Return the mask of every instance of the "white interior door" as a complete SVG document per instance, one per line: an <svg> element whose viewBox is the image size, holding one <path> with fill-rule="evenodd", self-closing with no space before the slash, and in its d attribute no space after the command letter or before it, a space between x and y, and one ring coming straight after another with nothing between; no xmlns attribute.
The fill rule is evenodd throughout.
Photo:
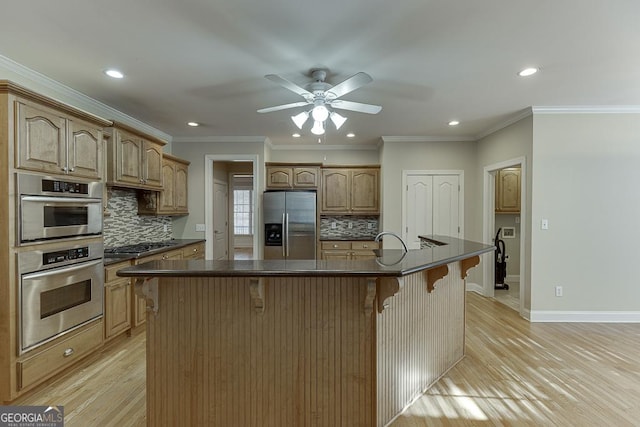
<svg viewBox="0 0 640 427"><path fill-rule="evenodd" d="M461 229L460 224L460 176L456 174L437 175L430 173L421 173L417 172L406 175L405 214L405 222L404 239L410 249L420 249L419 235L443 235L459 238Z"/></svg>
<svg viewBox="0 0 640 427"><path fill-rule="evenodd" d="M460 229L459 220L460 216L459 211L459 176L455 175L433 175L434 196L433 207L433 234L454 237L459 237Z"/></svg>
<svg viewBox="0 0 640 427"><path fill-rule="evenodd" d="M432 216L433 204L433 180L431 175L407 175L406 200L406 226L404 239L409 249L420 249L419 235L429 235L433 234Z"/></svg>
<svg viewBox="0 0 640 427"><path fill-rule="evenodd" d="M214 180L213 187L214 187L213 208L213 260L223 260L228 259L228 184L222 181Z"/></svg>

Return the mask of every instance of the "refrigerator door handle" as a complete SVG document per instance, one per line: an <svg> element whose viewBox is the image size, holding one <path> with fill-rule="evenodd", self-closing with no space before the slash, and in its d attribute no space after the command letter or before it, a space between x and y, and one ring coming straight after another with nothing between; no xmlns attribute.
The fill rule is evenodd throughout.
<svg viewBox="0 0 640 427"><path fill-rule="evenodd" d="M283 211L282 216L282 230L283 234L282 239L282 257L285 258L286 256L286 251L285 247L287 246L287 232L285 224L285 214Z"/></svg>
<svg viewBox="0 0 640 427"><path fill-rule="evenodd" d="M287 212L286 217L286 229L285 233L286 239L286 256L288 259L289 255L289 216Z"/></svg>

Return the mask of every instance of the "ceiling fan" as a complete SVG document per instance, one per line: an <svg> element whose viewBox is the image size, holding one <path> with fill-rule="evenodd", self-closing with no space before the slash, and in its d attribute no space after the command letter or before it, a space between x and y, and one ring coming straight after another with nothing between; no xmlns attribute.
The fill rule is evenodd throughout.
<svg viewBox="0 0 640 427"><path fill-rule="evenodd" d="M315 122L310 132L321 136L325 131L325 122L329 117L338 130L347 119L331 109L340 109L372 114L376 114L382 110L381 106L337 99L359 88L373 80L369 75L363 72L359 72L334 86L326 82L327 70L323 69L315 69L310 72L314 81L308 85L308 90L280 76L273 74L266 75L265 78L303 97L304 101L265 108L257 110L258 113L265 113L309 105L314 106L308 110L291 117L296 126L301 129L310 115Z"/></svg>

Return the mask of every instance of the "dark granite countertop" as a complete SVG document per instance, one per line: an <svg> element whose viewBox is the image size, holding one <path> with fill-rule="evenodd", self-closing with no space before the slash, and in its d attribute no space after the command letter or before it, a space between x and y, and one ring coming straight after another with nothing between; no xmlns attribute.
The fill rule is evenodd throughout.
<svg viewBox="0 0 640 427"><path fill-rule="evenodd" d="M379 250L380 256L375 259L367 260L229 260L218 261L204 260L170 260L152 261L123 269L118 271L118 275L124 277L292 277L315 276L321 277L352 276L373 276L400 277L495 250L494 246L471 241L441 236L431 236L431 238L443 244L425 249L413 250L405 253L401 250Z"/></svg>
<svg viewBox="0 0 640 427"><path fill-rule="evenodd" d="M204 239L170 239L172 240L162 242L165 243L170 243L172 245L161 248L147 251L136 254L119 255L118 257L111 257L106 253L104 260L104 265L106 266L127 260L131 260L164 252L176 249L196 243L204 242Z"/></svg>

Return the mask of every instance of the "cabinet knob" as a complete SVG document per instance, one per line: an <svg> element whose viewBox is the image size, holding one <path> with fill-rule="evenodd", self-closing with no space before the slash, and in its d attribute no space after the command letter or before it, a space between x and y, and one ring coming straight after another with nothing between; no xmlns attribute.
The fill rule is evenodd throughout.
<svg viewBox="0 0 640 427"><path fill-rule="evenodd" d="M338 248L338 245L336 244L333 245L334 248Z"/></svg>
<svg viewBox="0 0 640 427"><path fill-rule="evenodd" d="M67 172L67 167L62 167L61 170L65 172Z"/></svg>
<svg viewBox="0 0 640 427"><path fill-rule="evenodd" d="M64 351L63 356L64 357L68 357L70 356L74 353L74 349L72 348L68 348Z"/></svg>
<svg viewBox="0 0 640 427"><path fill-rule="evenodd" d="M69 169L70 172L74 172L75 171L75 167L74 169L73 167Z"/></svg>
<svg viewBox="0 0 640 427"><path fill-rule="evenodd" d="M368 248L368 245L367 244L363 244L363 248Z"/></svg>

